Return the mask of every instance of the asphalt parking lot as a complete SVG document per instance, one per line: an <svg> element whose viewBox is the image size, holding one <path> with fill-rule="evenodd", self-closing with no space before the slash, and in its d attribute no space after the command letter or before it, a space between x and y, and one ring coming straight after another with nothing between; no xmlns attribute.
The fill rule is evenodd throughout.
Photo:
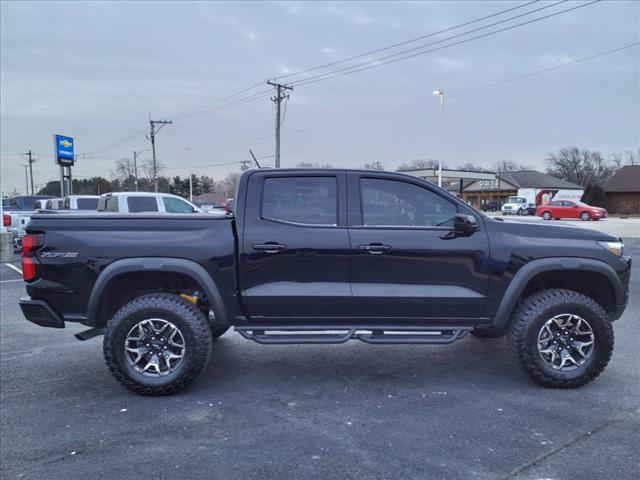
<svg viewBox="0 0 640 480"><path fill-rule="evenodd" d="M640 219L626 220L609 219L599 222L572 222L587 228L600 228L622 236L636 266L632 273L630 306L615 326L616 346L612 361L603 375L590 385L576 390L551 390L538 387L523 374L507 354L504 339L484 340L468 337L450 346L373 346L354 341L343 345L291 346L260 346L230 331L214 344L210 365L196 383L184 393L172 397L146 398L127 393L111 376L102 360L101 337L80 343L72 335L83 327L72 326L63 330L44 329L23 319L16 301L25 291L17 271L1 265L0 346L1 478L72 478L367 479L588 479L595 478L638 479L640 474L640 353Z"/></svg>

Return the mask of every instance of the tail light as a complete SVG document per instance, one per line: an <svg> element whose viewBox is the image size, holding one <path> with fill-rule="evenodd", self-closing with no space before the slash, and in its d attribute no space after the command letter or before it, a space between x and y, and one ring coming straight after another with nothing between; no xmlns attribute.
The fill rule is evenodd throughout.
<svg viewBox="0 0 640 480"><path fill-rule="evenodd" d="M10 215L7 214L3 214L3 227L9 227L11 224L11 219Z"/></svg>
<svg viewBox="0 0 640 480"><path fill-rule="evenodd" d="M36 250L44 244L44 235L27 234L22 239L22 269L24 281L29 282L34 280L38 274L38 268L39 262L35 256Z"/></svg>

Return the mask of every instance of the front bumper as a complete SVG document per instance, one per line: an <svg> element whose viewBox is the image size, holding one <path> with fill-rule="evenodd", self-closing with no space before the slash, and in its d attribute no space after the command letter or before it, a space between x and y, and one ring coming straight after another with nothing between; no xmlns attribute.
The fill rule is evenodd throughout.
<svg viewBox="0 0 640 480"><path fill-rule="evenodd" d="M35 300L28 296L20 298L19 304L26 319L40 326L55 328L64 328L65 326L63 319L51 308L47 302L40 300Z"/></svg>

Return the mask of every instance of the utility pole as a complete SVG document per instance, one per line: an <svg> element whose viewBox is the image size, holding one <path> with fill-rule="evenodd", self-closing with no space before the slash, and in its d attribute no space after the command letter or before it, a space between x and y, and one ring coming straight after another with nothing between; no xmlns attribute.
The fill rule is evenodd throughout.
<svg viewBox="0 0 640 480"><path fill-rule="evenodd" d="M29 166L28 164L23 164L25 165L21 165L25 168L25 179L26 195L29 195L29 189L28 174L28 170L27 170Z"/></svg>
<svg viewBox="0 0 640 480"><path fill-rule="evenodd" d="M432 92L434 95L439 97L443 129L444 134L444 89L439 89ZM442 188L442 166L443 162L442 159L439 159L438 166L438 186Z"/></svg>
<svg viewBox="0 0 640 480"><path fill-rule="evenodd" d="M28 165L30 173L30 177L31 193L33 195L35 194L34 190L33 173L32 164L36 162L35 158L33 158L32 152L30 149L29 151L23 154L24 155L28 156Z"/></svg>
<svg viewBox="0 0 640 480"><path fill-rule="evenodd" d="M189 199L192 203L193 201L193 174L190 168L189 173ZM185 150L188 152L189 156L189 168L191 165L191 150L189 147L185 147Z"/></svg>
<svg viewBox="0 0 640 480"><path fill-rule="evenodd" d="M134 179L135 191L138 192L139 190L138 178L137 169L137 158L138 152L134 150L133 154L134 170Z"/></svg>
<svg viewBox="0 0 640 480"><path fill-rule="evenodd" d="M280 129L282 121L281 118L281 104L282 100L289 99L291 95L284 93L288 90L293 90L293 87L269 81L266 83L276 88L276 95L270 99L276 104L276 139L275 162L275 168L280 168Z"/></svg>
<svg viewBox="0 0 640 480"><path fill-rule="evenodd" d="M243 159L243 160L240 161L241 167L240 166L242 172L249 170L252 161Z"/></svg>
<svg viewBox="0 0 640 480"><path fill-rule="evenodd" d="M134 171L134 179L135 191L138 192L139 190L139 183L137 167L137 157L142 153L146 151L148 151L148 149L141 149L143 150L135 151L135 149L133 153Z"/></svg>
<svg viewBox="0 0 640 480"><path fill-rule="evenodd" d="M150 135L146 138L150 140L152 148L153 166L154 185L154 189L155 193L158 193L158 185L157 166L156 159L155 140L155 136L164 126L168 124L172 124L172 121L160 120L154 120L156 121L150 119ZM156 125L158 127L156 130Z"/></svg>

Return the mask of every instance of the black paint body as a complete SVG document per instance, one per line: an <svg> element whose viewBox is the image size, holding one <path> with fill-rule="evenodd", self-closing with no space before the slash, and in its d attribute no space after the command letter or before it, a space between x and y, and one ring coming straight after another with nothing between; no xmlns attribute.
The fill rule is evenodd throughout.
<svg viewBox="0 0 640 480"><path fill-rule="evenodd" d="M219 218L197 214L169 215L149 214L33 215L27 233L44 234L44 244L35 254L39 264L39 278L26 286L31 300L42 301L62 319L99 327L109 319L101 316L103 288L131 288L125 284L118 287L118 279L137 268L149 272L193 271L192 279L202 287L207 297L221 303L215 311L217 321L234 325L263 324L294 325L298 324L353 325L362 324L504 326L528 282L542 271L562 272L584 269L598 275L604 289L610 289L612 301L605 307L612 319L619 318L627 302L631 259L612 255L596 242L620 240L602 232L574 227L506 221L487 217L430 183L407 175L385 172L337 170L256 170L245 173L240 179L234 217ZM378 178L410 183L438 194L454 204L457 213L474 216L479 228L471 235L457 235L450 226L430 227L364 226L359 187L362 178ZM329 176L337 182L337 223L333 225L306 225L263 218L261 208L264 179L285 176ZM389 247L384 252L372 252L361 249L371 245ZM56 256L56 252L78 252L75 258Z"/></svg>

